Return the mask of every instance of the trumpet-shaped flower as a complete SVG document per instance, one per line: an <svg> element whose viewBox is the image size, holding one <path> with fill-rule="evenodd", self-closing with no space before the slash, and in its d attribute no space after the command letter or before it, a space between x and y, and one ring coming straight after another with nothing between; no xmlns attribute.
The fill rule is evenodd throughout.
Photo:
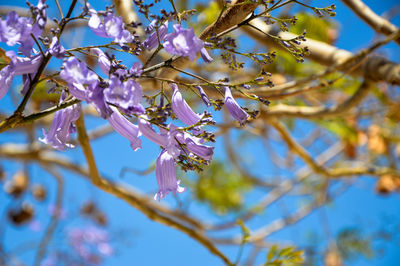
<svg viewBox="0 0 400 266"><path fill-rule="evenodd" d="M113 41L118 42L121 46L125 44L133 41L133 37L128 30L125 29L125 25L123 22L121 17L116 17L113 13L109 12L106 15L103 21L100 18L97 12L93 9L89 7L89 12L91 15L88 24L92 31L97 35L101 37L113 38Z"/></svg>
<svg viewBox="0 0 400 266"><path fill-rule="evenodd" d="M224 86L225 92L225 105L232 116L235 119L240 122L241 125L243 125L247 120L249 116L246 111L242 109L233 97L230 89L226 86Z"/></svg>
<svg viewBox="0 0 400 266"><path fill-rule="evenodd" d="M152 27L151 28L152 33L150 35L144 42L143 45L146 49L150 51L158 46L159 41L163 41L163 40L168 32L168 21L167 21L157 29L159 31L155 30L154 26Z"/></svg>
<svg viewBox="0 0 400 266"><path fill-rule="evenodd" d="M134 109L139 105L142 99L142 89L139 83L138 83L132 79L128 79L127 81L123 81L118 77L113 75L110 79L110 83L109 87L104 90L106 101L119 107L125 110L129 110Z"/></svg>
<svg viewBox="0 0 400 266"><path fill-rule="evenodd" d="M44 137L38 140L46 144L51 144L55 149L60 150L65 150L65 148L73 148L75 145L68 143L70 139L72 133L76 131L73 123L79 118L81 109L80 104L76 104L60 110L55 113L52 123L48 132L43 129L43 133ZM62 102L65 97L63 94L59 101Z"/></svg>
<svg viewBox="0 0 400 266"><path fill-rule="evenodd" d="M172 108L174 112L179 119L186 124L190 126L195 124L197 123L201 120L201 116L193 111L187 103L180 92L176 84L171 82L170 86L173 90L172 101Z"/></svg>
<svg viewBox="0 0 400 266"><path fill-rule="evenodd" d="M174 55L183 56L187 56L191 60L196 59L197 55L201 50L204 46L204 42L195 36L194 32L192 28L185 29L179 24L172 25L175 31L165 36L163 45L166 51Z"/></svg>
<svg viewBox="0 0 400 266"><path fill-rule="evenodd" d="M176 172L174 162L174 157L167 152L166 150L162 150L160 154L157 159L156 166L156 176L159 189L157 193L155 194L154 199L156 200L160 200L166 196L170 191L175 195L177 193L181 193L185 191L185 189L179 185L180 181L176 177Z"/></svg>
<svg viewBox="0 0 400 266"><path fill-rule="evenodd" d="M138 138L140 135L139 127L133 124L121 114L119 112L115 107L111 107L111 108L113 112L108 119L108 120L111 125L119 134L128 139L133 150L135 151L140 148L141 148L141 140Z"/></svg>

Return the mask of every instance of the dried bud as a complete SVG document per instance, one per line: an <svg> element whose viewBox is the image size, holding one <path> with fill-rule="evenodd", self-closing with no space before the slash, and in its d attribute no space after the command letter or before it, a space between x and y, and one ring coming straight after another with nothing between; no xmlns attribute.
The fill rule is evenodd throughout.
<svg viewBox="0 0 400 266"><path fill-rule="evenodd" d="M4 181L6 177L5 171L4 170L2 166L0 164L0 182Z"/></svg>
<svg viewBox="0 0 400 266"><path fill-rule="evenodd" d="M89 216L96 212L97 212L98 209L97 208L94 202L93 201L89 201L87 202L83 205L81 209L81 213L84 215L88 215Z"/></svg>
<svg viewBox="0 0 400 266"><path fill-rule="evenodd" d="M47 196L47 192L46 188L42 185L41 184L37 184L33 186L31 190L32 192L33 197L38 201L43 201L45 200Z"/></svg>
<svg viewBox="0 0 400 266"><path fill-rule="evenodd" d="M11 195L16 198L20 196L25 192L28 187L29 180L25 173L20 171L20 172L15 173L15 174L11 180L7 182L6 183L4 187L5 192Z"/></svg>
<svg viewBox="0 0 400 266"><path fill-rule="evenodd" d="M398 177L390 175L382 175L377 182L376 185L375 190L376 188L377 193L382 194L389 194L400 188L400 177Z"/></svg>
<svg viewBox="0 0 400 266"><path fill-rule="evenodd" d="M8 210L7 215L10 221L15 225L19 226L24 224L28 222L32 219L34 215L34 211L33 206L28 203L23 203L21 206L13 209Z"/></svg>
<svg viewBox="0 0 400 266"><path fill-rule="evenodd" d="M101 212L99 212L93 217L96 223L102 226L106 226L108 222L107 216L103 213Z"/></svg>

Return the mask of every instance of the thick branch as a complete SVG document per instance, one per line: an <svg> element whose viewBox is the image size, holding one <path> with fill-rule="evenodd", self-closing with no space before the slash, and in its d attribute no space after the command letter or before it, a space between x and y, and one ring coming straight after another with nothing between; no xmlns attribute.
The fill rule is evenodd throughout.
<svg viewBox="0 0 400 266"><path fill-rule="evenodd" d="M399 28L377 14L366 5L363 1L359 0L342 0L346 5L366 23L370 26L377 32L385 35L389 35L399 31ZM400 38L395 39L396 43L400 44Z"/></svg>
<svg viewBox="0 0 400 266"><path fill-rule="evenodd" d="M367 77L372 80L377 81L385 81L396 85L400 85L400 65L390 61L385 58L378 56L371 56L356 68L349 74L358 76ZM301 43L298 47L308 47L310 54L308 58L320 64L328 66L338 65L338 71L346 71L348 67L346 64L341 64L354 56L351 52L338 48L322 42L307 38L307 41ZM266 24L260 19L254 19L249 23L260 30L247 26L241 28L250 36L269 47L281 49L284 49L276 40L268 35L275 35L284 39L292 39L298 36L297 35L287 32L274 33L272 27ZM393 37L398 40L398 35Z"/></svg>

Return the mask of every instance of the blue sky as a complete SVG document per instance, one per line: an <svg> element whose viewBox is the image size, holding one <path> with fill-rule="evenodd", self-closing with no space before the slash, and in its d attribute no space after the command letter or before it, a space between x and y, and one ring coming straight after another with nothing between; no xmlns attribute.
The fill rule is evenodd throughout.
<svg viewBox="0 0 400 266"><path fill-rule="evenodd" d="M61 221L54 239L48 250L51 250L64 242L65 232L68 228L85 225L87 222L77 217L80 204L89 199L96 201L109 217L109 228L113 242L116 247L116 254L104 261L104 265L206 265L222 265L220 259L212 255L202 246L184 234L173 229L152 221L123 201L95 188L84 179L69 172L62 171L65 181L65 192L64 203L68 219ZM373 187L376 179L362 178L331 204L314 213L296 225L285 229L271 236L270 240L281 241L285 244L292 243L306 246L308 234L314 233L322 244L327 242L321 223L321 216L326 215L333 237L344 227L361 227L365 235L371 234L378 229L396 225L399 221L399 195L395 194L384 197L375 195ZM96 159L101 171L105 176L118 180L121 167L130 167L138 169L145 169L154 162L159 152L158 146L143 138L143 148L136 152L132 151L127 140L117 134L110 134L92 143ZM371 43L376 34L339 1L312 1L315 5L324 6L335 3L339 28L338 47L354 52ZM38 218L45 226L48 222L47 205L54 203L55 183L52 177L35 165L28 165L33 183L44 183L49 189L49 199L44 203L38 204L36 209ZM7 250L11 250L25 241L37 242L41 238L41 233L32 232L29 228L17 228L9 226L0 233L0 239ZM268 170L272 168L267 155L256 140L251 140L243 148L243 154L257 158L252 165L252 171L269 176ZM385 249L384 257L377 257L371 261L360 259L351 265L394 265L400 258L398 240L382 244ZM154 173L144 177L126 174L122 181L140 189L152 196L158 190ZM281 213L277 206L273 206L247 226L254 228L280 217ZM207 207L194 202L190 204L190 212L209 221L217 219ZM389 10L397 1L370 1L363 1L379 14ZM24 143L25 136L12 132L0 134L0 145L7 142ZM399 50L394 44L390 44L379 51L395 62L399 62ZM9 175L22 168L22 164L4 160L0 163ZM14 106L10 93L0 101L0 112L10 112ZM83 163L84 159L80 148L65 152L73 161ZM0 191L0 213L2 215L9 204L14 204L4 192ZM233 260L236 256L238 247L224 247L220 249ZM28 250L18 253L24 261L28 262L32 260L35 250ZM216 158L225 158L221 139L217 139L216 150ZM105 123L102 119L91 118L86 122L89 129ZM104 9L105 4L110 5L110 1L91 1L95 8ZM191 192L178 195L181 202L191 201ZM1 1L7 5L25 6L25 1ZM88 44L95 35L86 30L84 43ZM291 199L283 201L289 206L299 206L301 202ZM176 200L170 195L161 204L167 203L176 206ZM49 16L58 14L53 1L48 1L52 9ZM64 41L70 44L74 34L65 34ZM262 252L257 261L262 264L266 254ZM400 25L400 15L393 20L395 25ZM257 199L261 194L249 195L249 199ZM128 58L125 62L130 66L132 59ZM32 197L28 196L24 200L32 201ZM221 116L217 114L217 120L221 121ZM238 134L233 134L236 141ZM8 48L2 44L1 48Z"/></svg>

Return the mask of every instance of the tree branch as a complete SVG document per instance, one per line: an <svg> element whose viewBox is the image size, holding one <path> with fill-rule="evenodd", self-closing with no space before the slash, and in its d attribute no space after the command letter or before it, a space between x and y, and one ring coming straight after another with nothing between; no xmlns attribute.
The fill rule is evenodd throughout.
<svg viewBox="0 0 400 266"><path fill-rule="evenodd" d="M363 1L359 0L342 0L354 13L377 32L385 35L389 35L399 31L399 28L377 14L366 5ZM400 44L400 37L394 40L398 44Z"/></svg>

